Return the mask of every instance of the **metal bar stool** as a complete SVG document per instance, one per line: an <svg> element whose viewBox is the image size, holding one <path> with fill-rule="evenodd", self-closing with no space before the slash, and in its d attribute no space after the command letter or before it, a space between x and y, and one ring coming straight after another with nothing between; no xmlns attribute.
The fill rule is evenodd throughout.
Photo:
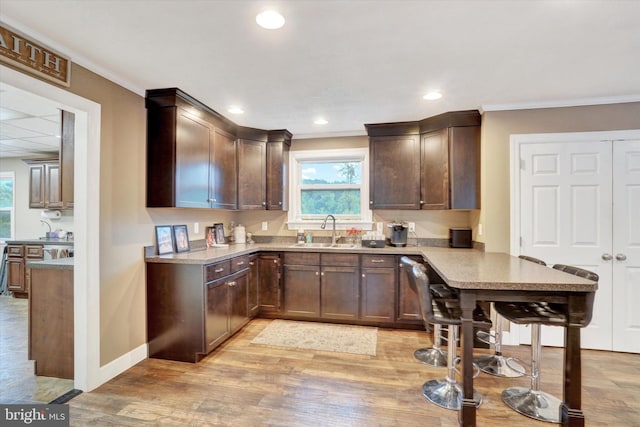
<svg viewBox="0 0 640 427"><path fill-rule="evenodd" d="M448 373L446 378L427 381L423 384L422 389L423 396L432 403L447 409L457 410L461 409L462 390L455 378L456 369L455 367L458 330L461 323L461 311L458 298L440 298L431 288L424 266L406 257L402 257L400 261L405 268L409 282L417 291L419 298L422 315L425 322L436 325L448 325L447 363ZM481 306L476 306L474 313L474 327L491 328L491 322ZM482 396L474 389L473 397L477 407L482 403Z"/></svg>
<svg viewBox="0 0 640 427"><path fill-rule="evenodd" d="M501 347L502 343L503 323L503 317L497 314L495 330L493 337L488 333L483 331L477 332L478 339L488 344L492 343L491 338L493 338L494 349L494 353L490 355L479 356L473 359L481 371L494 376L503 377L514 378L523 376L525 372L525 368L514 360L512 358L507 364L507 359L503 356ZM519 258L536 263L541 265L546 266L545 262L539 259L524 255L520 255ZM494 304L492 303L493 310L495 310Z"/></svg>
<svg viewBox="0 0 640 427"><path fill-rule="evenodd" d="M562 401L554 396L540 390L540 375L541 355L540 326L545 325L566 327L570 324L564 304L540 302L496 302L495 307L498 312L513 323L522 324L531 324L532 328L531 349L531 388L511 387L503 391L502 399L505 404L523 415L542 421L560 423ZM555 264L553 268L597 282L599 278L597 274L577 267ZM577 326L583 327L589 324L592 316L594 293L590 293L587 297L587 303L584 313Z"/></svg>
<svg viewBox="0 0 640 427"><path fill-rule="evenodd" d="M439 367L443 367L447 366L447 359L446 354L441 347L442 339L441 324L433 324L433 344L431 348L422 348L415 350L414 357L421 362L431 366ZM455 290L443 284L431 284L431 292L434 297L441 298L447 298L452 299L458 297ZM415 281L409 280L409 286L418 296L418 290ZM422 317L426 332L430 332L432 326Z"/></svg>

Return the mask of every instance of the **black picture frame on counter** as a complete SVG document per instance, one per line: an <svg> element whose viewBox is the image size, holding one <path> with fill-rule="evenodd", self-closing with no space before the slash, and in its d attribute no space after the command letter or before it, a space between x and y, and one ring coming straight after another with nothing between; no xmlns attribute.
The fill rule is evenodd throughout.
<svg viewBox="0 0 640 427"><path fill-rule="evenodd" d="M215 243L218 244L226 244L224 230L224 225L221 223L215 223L214 226L214 233Z"/></svg>
<svg viewBox="0 0 640 427"><path fill-rule="evenodd" d="M155 227L158 255L163 255L165 254L174 253L174 242L172 230L172 225L162 225Z"/></svg>
<svg viewBox="0 0 640 427"><path fill-rule="evenodd" d="M175 249L177 253L186 252L190 250L190 246L188 234L188 230L186 225L175 225L172 227L173 231L173 236L175 244Z"/></svg>

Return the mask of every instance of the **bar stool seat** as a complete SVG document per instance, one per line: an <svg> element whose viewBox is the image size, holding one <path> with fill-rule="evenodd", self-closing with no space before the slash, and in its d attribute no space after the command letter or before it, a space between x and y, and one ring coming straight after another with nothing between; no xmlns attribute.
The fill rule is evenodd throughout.
<svg viewBox="0 0 640 427"><path fill-rule="evenodd" d="M586 326L591 322L595 292L587 295L585 310L581 317L569 319L564 305L560 304L541 302L495 302L495 310L511 322L518 324L532 324L531 361L531 387L510 387L503 391L502 399L505 404L523 415L542 421L560 423L560 414L561 400L554 396L540 390L540 372L541 352L540 329L541 325L566 327L570 325L580 327ZM557 264L553 268L597 282L599 278L597 274L577 267Z"/></svg>
<svg viewBox="0 0 640 427"><path fill-rule="evenodd" d="M409 282L417 291L419 298L423 320L431 324L448 326L447 365L448 373L446 378L431 380L424 383L422 389L423 396L431 402L445 409L460 410L462 400L462 390L455 378L455 366L458 330L461 323L461 316L462 312L455 290L451 289L455 297L451 298L449 293L446 297L439 297L437 291L433 291L426 273L426 267L406 257L402 257L400 261L405 268ZM477 305L474 311L474 327L491 328L491 322L488 316L481 306ZM478 392L474 390L474 399L477 407L481 404L482 398ZM432 287L436 289L445 284Z"/></svg>

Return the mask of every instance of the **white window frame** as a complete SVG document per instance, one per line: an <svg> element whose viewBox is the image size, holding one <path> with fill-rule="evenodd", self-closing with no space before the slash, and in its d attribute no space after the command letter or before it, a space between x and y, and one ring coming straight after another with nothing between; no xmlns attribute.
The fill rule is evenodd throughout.
<svg viewBox="0 0 640 427"><path fill-rule="evenodd" d="M15 213L16 186L15 173L12 171L6 171L4 172L0 172L0 178L4 179L9 178L13 181L12 204L10 208L4 208L0 207L0 211L9 211L11 219L11 225L10 236L6 239L0 237L0 242L3 242L7 240L13 240L15 235L16 222Z"/></svg>
<svg viewBox="0 0 640 427"><path fill-rule="evenodd" d="M307 230L319 230L324 218L303 218L301 214L301 194L302 166L305 161L322 162L322 161L341 162L360 161L362 166L360 190L361 194L360 219L352 219L336 218L336 229L345 230L352 228L357 228L363 230L371 230L373 225L372 220L372 212L369 207L369 148L351 148L347 149L327 150L312 150L290 151L289 197L288 230L302 229Z"/></svg>

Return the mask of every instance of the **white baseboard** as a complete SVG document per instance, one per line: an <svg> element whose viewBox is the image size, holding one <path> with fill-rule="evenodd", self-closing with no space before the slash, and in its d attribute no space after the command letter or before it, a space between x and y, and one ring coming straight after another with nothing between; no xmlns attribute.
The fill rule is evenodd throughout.
<svg viewBox="0 0 640 427"><path fill-rule="evenodd" d="M100 368L100 386L148 357L148 345L145 343Z"/></svg>

